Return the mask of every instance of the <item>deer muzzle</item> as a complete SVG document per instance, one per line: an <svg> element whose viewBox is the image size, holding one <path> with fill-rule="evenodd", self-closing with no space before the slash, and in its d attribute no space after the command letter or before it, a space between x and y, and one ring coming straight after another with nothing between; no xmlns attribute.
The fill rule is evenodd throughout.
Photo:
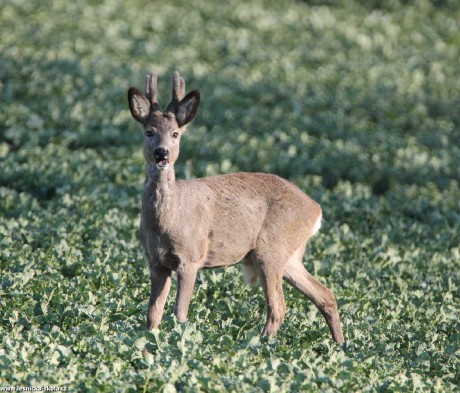
<svg viewBox="0 0 460 393"><path fill-rule="evenodd" d="M169 154L168 150L162 147L160 147L155 149L154 153L155 161L156 159L156 164L158 169L162 170L166 169L169 165Z"/></svg>

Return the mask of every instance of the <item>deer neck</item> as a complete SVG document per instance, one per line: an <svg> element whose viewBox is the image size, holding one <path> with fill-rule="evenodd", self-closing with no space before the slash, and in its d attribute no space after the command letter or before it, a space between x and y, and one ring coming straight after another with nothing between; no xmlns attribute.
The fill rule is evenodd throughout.
<svg viewBox="0 0 460 393"><path fill-rule="evenodd" d="M175 174L173 166L171 166L164 170L159 170L155 165L147 163L146 179L144 187L143 198L143 208L148 210L150 214L157 218L157 222L161 226L172 219L171 215L173 214L174 210L175 188L176 190L175 179Z"/></svg>

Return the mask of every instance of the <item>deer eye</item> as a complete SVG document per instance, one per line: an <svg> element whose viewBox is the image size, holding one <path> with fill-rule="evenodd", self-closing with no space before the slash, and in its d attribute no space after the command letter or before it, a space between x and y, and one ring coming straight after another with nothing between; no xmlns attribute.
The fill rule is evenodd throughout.
<svg viewBox="0 0 460 393"><path fill-rule="evenodd" d="M173 138L176 139L178 138L179 134L178 132L174 132L172 135Z"/></svg>
<svg viewBox="0 0 460 393"><path fill-rule="evenodd" d="M147 131L146 132L146 136L149 138L153 136L153 131L149 131L151 130Z"/></svg>

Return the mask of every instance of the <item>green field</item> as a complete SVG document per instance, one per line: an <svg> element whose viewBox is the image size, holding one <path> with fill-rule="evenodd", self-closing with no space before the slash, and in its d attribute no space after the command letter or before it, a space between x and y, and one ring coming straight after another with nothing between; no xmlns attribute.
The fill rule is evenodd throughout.
<svg viewBox="0 0 460 393"><path fill-rule="evenodd" d="M221 392L339 391L350 392L447 392L460 390L460 65L460 2L455 0L393 1L204 1L8 0L0 5L0 386L60 386L72 391ZM170 99L171 73L178 69L187 81L187 91L200 88L202 100L198 115L183 137L176 178L192 178L239 171L273 172L292 181L322 205L325 221L319 234L310 242L304 259L307 268L336 293L348 347L341 349L331 339L326 324L316 308L291 287L284 286L288 313L277 338L258 338L266 318L263 290L244 286L240 267L200 272L186 325L180 325L173 317L175 281L159 331L144 332L150 279L137 234L144 176L142 134L129 112L126 94L129 85L142 87L147 71L159 72L159 99L164 106Z"/></svg>

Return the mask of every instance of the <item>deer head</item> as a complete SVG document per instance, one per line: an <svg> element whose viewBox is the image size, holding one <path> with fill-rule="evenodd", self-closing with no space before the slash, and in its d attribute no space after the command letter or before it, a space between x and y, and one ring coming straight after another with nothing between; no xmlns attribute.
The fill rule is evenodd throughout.
<svg viewBox="0 0 460 393"><path fill-rule="evenodd" d="M142 125L144 132L144 153L147 163L160 170L165 170L173 166L179 155L179 146L181 135L185 131L186 125L192 121L196 114L200 100L200 94L198 90L194 90L185 96L185 83L177 71L173 73L172 86L172 99L164 111L162 109L157 100L157 73L149 73L146 78L145 96L136 87L130 87L128 91L128 98L130 110L133 117Z"/></svg>

